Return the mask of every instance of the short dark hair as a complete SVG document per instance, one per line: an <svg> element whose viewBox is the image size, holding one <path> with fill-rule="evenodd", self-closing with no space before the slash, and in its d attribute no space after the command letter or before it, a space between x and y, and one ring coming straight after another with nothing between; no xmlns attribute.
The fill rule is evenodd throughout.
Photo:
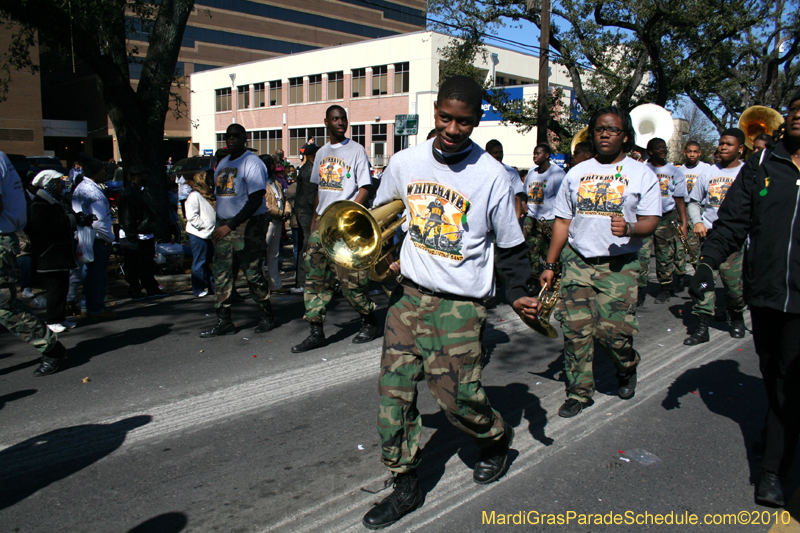
<svg viewBox="0 0 800 533"><path fill-rule="evenodd" d="M774 140L772 136L768 134L764 133L760 134L754 138L754 142L757 141L764 141L768 144L772 143Z"/></svg>
<svg viewBox="0 0 800 533"><path fill-rule="evenodd" d="M502 149L502 144L497 140L495 139L491 139L493 140L488 141L485 146L485 151L489 151L493 149L499 145Z"/></svg>
<svg viewBox="0 0 800 533"><path fill-rule="evenodd" d="M594 156L595 154L593 143L589 141L583 141L578 143L577 143L574 150L575 152L582 151Z"/></svg>
<svg viewBox="0 0 800 533"><path fill-rule="evenodd" d="M658 142L662 142L666 145L666 140L656 137L652 138L648 142L646 147L647 151L653 150L655 146Z"/></svg>
<svg viewBox="0 0 800 533"><path fill-rule="evenodd" d="M698 141L692 140L690 140L684 144L684 150L688 149L689 146L697 146L699 149L701 146Z"/></svg>
<svg viewBox="0 0 800 533"><path fill-rule="evenodd" d="M440 87L437 98L437 104L439 104L444 100L454 99L465 103L473 107L478 117L482 116L483 89L474 79L467 76L459 75L448 78Z"/></svg>
<svg viewBox="0 0 800 533"><path fill-rule="evenodd" d="M601 116L609 114L614 115L620 118L622 122L622 126L623 134L627 135L628 141L623 144L622 151L627 153L635 147L635 133L629 113L615 106L610 106L596 111L591 118L588 126L589 138L593 144L594 134L594 129L598 120ZM593 151L596 153L596 146Z"/></svg>
<svg viewBox="0 0 800 533"><path fill-rule="evenodd" d="M337 104L333 104L326 109L325 118L327 119L334 110L341 110L344 115L347 116L347 111L341 106Z"/></svg>
<svg viewBox="0 0 800 533"><path fill-rule="evenodd" d="M240 130L242 135L246 137L246 129L241 124L237 123L231 123L226 129L226 131L232 128Z"/></svg>
<svg viewBox="0 0 800 533"><path fill-rule="evenodd" d="M720 138L726 136L730 136L735 137L740 145L743 145L745 142L745 135L743 131L737 128L729 128L720 133Z"/></svg>
<svg viewBox="0 0 800 533"><path fill-rule="evenodd" d="M791 104L798 100L800 100L800 90L796 91L791 97L788 102L788 106L787 107L791 106Z"/></svg>
<svg viewBox="0 0 800 533"><path fill-rule="evenodd" d="M552 151L550 145L546 143L540 143L535 146L534 151L535 153L535 150L540 148L546 151L548 155L552 155Z"/></svg>

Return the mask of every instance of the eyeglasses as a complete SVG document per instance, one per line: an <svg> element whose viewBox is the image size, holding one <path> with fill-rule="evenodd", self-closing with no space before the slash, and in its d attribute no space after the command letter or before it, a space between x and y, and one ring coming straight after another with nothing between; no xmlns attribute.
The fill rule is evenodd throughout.
<svg viewBox="0 0 800 533"><path fill-rule="evenodd" d="M617 127L611 126L596 126L594 129L594 133L601 134L607 131L610 135L615 136L620 135L623 131L622 129Z"/></svg>
<svg viewBox="0 0 800 533"><path fill-rule="evenodd" d="M799 113L800 113L800 106L795 106L788 109L788 116L793 116Z"/></svg>

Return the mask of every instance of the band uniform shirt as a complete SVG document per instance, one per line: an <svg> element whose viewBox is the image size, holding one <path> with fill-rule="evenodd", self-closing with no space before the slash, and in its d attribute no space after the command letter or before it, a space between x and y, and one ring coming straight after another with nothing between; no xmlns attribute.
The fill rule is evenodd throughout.
<svg viewBox="0 0 800 533"><path fill-rule="evenodd" d="M510 180L510 184L514 195L525 195L525 190L524 185L521 179L517 170L509 165L502 163L508 174Z"/></svg>
<svg viewBox="0 0 800 533"><path fill-rule="evenodd" d="M675 209L676 206L675 197L687 197L688 193L683 172L677 167L669 163L667 163L661 167L657 167L648 162L646 164L655 174L659 181L662 204L662 213L667 213Z"/></svg>
<svg viewBox="0 0 800 533"><path fill-rule="evenodd" d="M710 165L699 175L689 196L690 201L698 203L702 208L702 221L707 229L711 229L718 216L717 212L724 199L727 192L745 163L741 163L732 169L722 168L718 164Z"/></svg>
<svg viewBox="0 0 800 533"><path fill-rule="evenodd" d="M505 168L474 142L469 153L457 163L449 165L438 162L433 154L433 139L395 154L385 171L374 205L382 205L399 198L406 206L408 228L400 254L401 271L404 276L430 290L473 298L483 298L494 294L494 242L501 248L510 248L525 242L516 217L513 194Z"/></svg>
<svg viewBox="0 0 800 533"><path fill-rule="evenodd" d="M18 231L22 231L27 221L27 205L21 180L12 163L5 153L0 152L0 198L2 202L3 209L0 213L0 233L13 233Z"/></svg>
<svg viewBox="0 0 800 533"><path fill-rule="evenodd" d="M527 216L537 220L543 218L550 221L554 218L553 211L553 207L559 190L566 174L559 166L551 163L548 169L540 174L539 167L535 167L531 168L526 177L524 185L527 198Z"/></svg>
<svg viewBox="0 0 800 533"><path fill-rule="evenodd" d="M582 162L567 173L558 193L553 210L554 217L571 220L568 242L575 251L587 258L622 255L637 252L642 247L642 240L638 238L613 236L609 216L623 216L626 222L633 224L638 220L637 216L661 216L661 200L659 182L654 173L644 164L626 156L622 161L616 164L601 164L595 158Z"/></svg>
<svg viewBox="0 0 800 533"><path fill-rule="evenodd" d="M326 143L316 154L315 161L311 170L311 183L318 185L317 193L319 200L316 213L320 216L331 203L341 200L349 200L354 201L361 187L371 187L372 181L369 161L364 146L346 138L344 142L336 144Z"/></svg>
<svg viewBox="0 0 800 533"><path fill-rule="evenodd" d="M248 150L232 162L229 155L220 161L215 176L216 213L219 218L225 220L233 219L247 203L249 194L262 190L266 190L267 168L260 158ZM252 216L257 216L267 212L267 205L263 202Z"/></svg>
<svg viewBox="0 0 800 533"><path fill-rule="evenodd" d="M699 160L695 166L691 167L684 165L677 167L683 172L687 190L687 203L688 201L688 193L691 193L697 178L705 168L712 166L707 163Z"/></svg>

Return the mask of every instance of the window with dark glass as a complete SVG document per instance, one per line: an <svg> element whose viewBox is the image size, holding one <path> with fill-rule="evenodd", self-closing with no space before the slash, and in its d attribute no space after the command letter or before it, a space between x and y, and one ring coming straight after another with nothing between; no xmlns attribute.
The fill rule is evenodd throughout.
<svg viewBox="0 0 800 533"><path fill-rule="evenodd" d="M353 69L352 72L351 84L352 90L352 97L354 98L367 96L366 93L366 71L364 67L360 69Z"/></svg>
<svg viewBox="0 0 800 533"><path fill-rule="evenodd" d="M215 90L215 94L216 106L215 105L216 112L225 112L231 110L231 88L224 88Z"/></svg>
<svg viewBox="0 0 800 533"><path fill-rule="evenodd" d="M394 89L395 94L405 93L409 93L409 63L407 62L395 64Z"/></svg>
<svg viewBox="0 0 800 533"><path fill-rule="evenodd" d="M344 84L343 71L333 72L328 74L328 100L338 100L344 98Z"/></svg>
<svg viewBox="0 0 800 533"><path fill-rule="evenodd" d="M264 82L254 84L253 96L254 104L255 108L263 107L266 105L265 84Z"/></svg>
<svg viewBox="0 0 800 533"><path fill-rule="evenodd" d="M289 78L289 104L303 103L303 77L298 77L296 78Z"/></svg>
<svg viewBox="0 0 800 533"><path fill-rule="evenodd" d="M366 146L366 125L352 125L351 128L351 139L359 144Z"/></svg>
<svg viewBox="0 0 800 533"><path fill-rule="evenodd" d="M322 101L322 74L315 75L309 76L309 94L308 101L313 102Z"/></svg>
<svg viewBox="0 0 800 533"><path fill-rule="evenodd" d="M242 85L237 87L237 94L238 96L237 109L249 109L249 85Z"/></svg>
<svg viewBox="0 0 800 533"><path fill-rule="evenodd" d="M375 66L372 70L372 95L382 95L387 94L388 88L388 67L385 65L381 66Z"/></svg>
<svg viewBox="0 0 800 533"><path fill-rule="evenodd" d="M269 82L270 91L269 102L270 106L282 106L282 82L283 81L279 80ZM301 95L302 93L302 81L301 83Z"/></svg>

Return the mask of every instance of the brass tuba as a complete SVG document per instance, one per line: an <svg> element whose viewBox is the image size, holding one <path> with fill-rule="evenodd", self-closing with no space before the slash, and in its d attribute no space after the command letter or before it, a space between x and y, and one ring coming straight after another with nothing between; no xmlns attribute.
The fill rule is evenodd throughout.
<svg viewBox="0 0 800 533"><path fill-rule="evenodd" d="M389 278L392 274L388 267L388 256L399 247L399 243L395 245L390 244L395 232L407 218L401 214L406 209L402 200L395 200L385 205L369 210L354 201L343 200L335 202L328 206L319 218L318 228L323 249L326 255L338 265L351 270L369 270L370 277L376 281L383 281Z"/></svg>
<svg viewBox="0 0 800 533"><path fill-rule="evenodd" d="M671 113L664 108L655 104L642 104L630 111L630 116L635 134L635 145L645 149L650 140L654 138L659 138L668 143L674 132L674 124Z"/></svg>
<svg viewBox="0 0 800 533"><path fill-rule="evenodd" d="M752 150L754 141L757 136L764 133L772 136L775 131L784 121L784 119L779 112L768 107L757 105L745 110L739 119L738 128L745 133L745 143L747 147Z"/></svg>
<svg viewBox="0 0 800 533"><path fill-rule="evenodd" d="M589 134L588 125L587 125L576 133L571 142L570 155L574 154L576 145L581 142L587 141L589 138Z"/></svg>

